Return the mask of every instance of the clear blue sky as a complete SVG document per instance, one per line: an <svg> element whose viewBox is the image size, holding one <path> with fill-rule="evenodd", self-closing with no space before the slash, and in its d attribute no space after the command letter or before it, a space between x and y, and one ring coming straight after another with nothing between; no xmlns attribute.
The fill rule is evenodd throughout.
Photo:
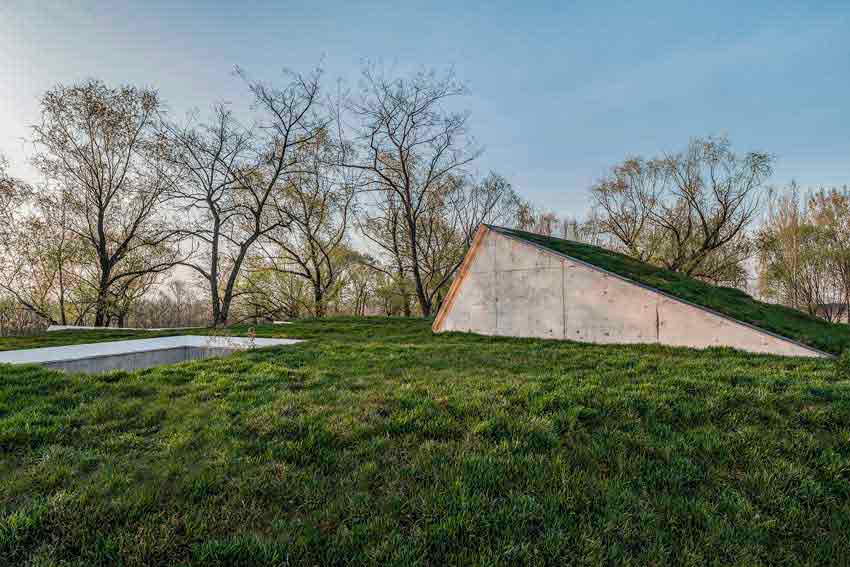
<svg viewBox="0 0 850 567"><path fill-rule="evenodd" d="M377 60L402 72L423 67L453 68L472 90L463 105L471 111L474 137L486 150L477 167L483 173L493 168L506 175L525 196L560 213L577 214L586 209L586 188L611 165L631 154L649 155L682 148L693 135L728 135L737 150L760 149L776 154L775 185L795 179L805 186L850 184L850 2L715 1L709 2L386 2L136 2L132 7L113 7L106 1L3 0L0 10L0 150L13 160L16 174L28 173L24 163L30 150L21 140L37 117L37 98L51 85L90 77L156 87L176 113L222 100L248 103L243 86L230 72L238 64L258 78L275 79L282 67L305 71L322 62L329 80L340 78L355 87L363 59Z"/></svg>

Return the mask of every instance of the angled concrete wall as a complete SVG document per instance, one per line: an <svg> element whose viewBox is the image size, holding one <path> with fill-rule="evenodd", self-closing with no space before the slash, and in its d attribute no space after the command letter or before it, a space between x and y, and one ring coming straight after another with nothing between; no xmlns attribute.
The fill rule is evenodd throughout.
<svg viewBox="0 0 850 567"><path fill-rule="evenodd" d="M728 346L752 352L797 356L826 356L817 351L641 286L604 271L485 228L466 263L445 309L435 321L435 331L465 331L491 335L564 339L595 343L658 343L699 348Z"/></svg>

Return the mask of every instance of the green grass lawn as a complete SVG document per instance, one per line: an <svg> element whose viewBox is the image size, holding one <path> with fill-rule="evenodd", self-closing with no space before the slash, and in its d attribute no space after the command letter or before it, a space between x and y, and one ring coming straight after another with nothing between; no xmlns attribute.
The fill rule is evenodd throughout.
<svg viewBox="0 0 850 567"><path fill-rule="evenodd" d="M834 361L750 355L723 349L700 351L652 346L610 346L452 334L431 335L428 321L400 319L336 319L258 328L258 335L309 339L306 343L130 373L66 375L33 367L0 366L0 565L461 565L546 564L670 565L846 564L850 555L850 382L837 378ZM80 341L90 334L64 334Z"/></svg>

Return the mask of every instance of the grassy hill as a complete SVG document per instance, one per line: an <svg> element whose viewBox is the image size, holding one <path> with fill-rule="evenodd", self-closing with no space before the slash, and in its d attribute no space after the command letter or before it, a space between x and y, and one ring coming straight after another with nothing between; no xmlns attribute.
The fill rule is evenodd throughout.
<svg viewBox="0 0 850 567"><path fill-rule="evenodd" d="M834 324L787 307L760 302L738 289L714 286L689 277L644 263L619 253L595 246L501 227L492 227L499 231L600 267L608 271L696 304L832 354L839 354L850 347L850 325Z"/></svg>
<svg viewBox="0 0 850 567"><path fill-rule="evenodd" d="M850 383L837 380L832 361L750 355L726 349L698 351L653 345L615 346L430 333L428 321L405 319L336 319L258 328L258 335L310 339L300 344L130 373L65 375L32 367L0 367L0 563L11 565L332 565L555 564L675 565L838 564L850 557Z"/></svg>

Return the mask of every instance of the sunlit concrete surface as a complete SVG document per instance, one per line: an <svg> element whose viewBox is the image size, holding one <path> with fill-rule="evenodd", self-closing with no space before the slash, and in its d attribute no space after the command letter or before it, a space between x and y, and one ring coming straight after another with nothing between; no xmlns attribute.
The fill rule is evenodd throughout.
<svg viewBox="0 0 850 567"><path fill-rule="evenodd" d="M135 370L197 359L228 355L245 349L296 344L303 341L292 339L249 338L245 337L217 337L186 335L178 336L105 342L0 352L0 363L15 364L38 364L48 368L72 372L98 373L113 370Z"/></svg>
<svg viewBox="0 0 850 567"><path fill-rule="evenodd" d="M472 252L466 273L460 276L455 296L436 331L465 331L491 335L564 339L603 344L652 343L699 348L726 346L752 352L792 356L825 357L829 355L791 340L685 301L611 273L603 269L488 228L478 247Z"/></svg>
<svg viewBox="0 0 850 567"><path fill-rule="evenodd" d="M188 327L171 327L151 328L129 327L107 327L87 326L65 325L51 325L46 329L47 332L64 331L89 330L106 331L114 330L115 331L171 331L195 329L201 328L200 326Z"/></svg>

